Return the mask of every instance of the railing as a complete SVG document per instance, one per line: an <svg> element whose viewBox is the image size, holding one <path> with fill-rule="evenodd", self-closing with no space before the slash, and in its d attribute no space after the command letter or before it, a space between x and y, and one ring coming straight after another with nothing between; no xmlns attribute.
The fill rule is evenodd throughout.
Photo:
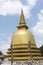
<svg viewBox="0 0 43 65"><path fill-rule="evenodd" d="M29 61L20 61L16 62L13 62L13 65L43 65L43 61L33 61L35 62ZM9 61L5 61L0 65L11 65L11 62Z"/></svg>

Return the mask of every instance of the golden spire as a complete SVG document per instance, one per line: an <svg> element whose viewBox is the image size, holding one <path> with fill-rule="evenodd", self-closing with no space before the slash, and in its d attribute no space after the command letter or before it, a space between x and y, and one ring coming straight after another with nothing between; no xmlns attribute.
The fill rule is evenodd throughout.
<svg viewBox="0 0 43 65"><path fill-rule="evenodd" d="M19 26L16 27L19 28L23 27L27 29L28 29L27 25L26 24L23 12L23 8L21 11L20 20Z"/></svg>
<svg viewBox="0 0 43 65"><path fill-rule="evenodd" d="M22 24L26 24L25 21L24 15L23 12L23 8L21 11L20 22L21 26Z"/></svg>

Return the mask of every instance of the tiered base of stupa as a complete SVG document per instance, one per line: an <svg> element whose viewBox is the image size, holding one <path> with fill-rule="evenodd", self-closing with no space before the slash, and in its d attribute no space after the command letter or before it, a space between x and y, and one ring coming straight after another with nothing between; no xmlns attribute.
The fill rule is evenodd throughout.
<svg viewBox="0 0 43 65"><path fill-rule="evenodd" d="M30 44L30 48L29 49L29 44L25 44L27 43L23 44L13 44L12 47L13 51L12 49L13 55L13 61L24 61L33 60L31 61L43 60L43 57L41 57L40 51L36 46L35 44ZM9 48L7 53L7 57L10 62L12 60L12 56L10 55L12 55L11 50L11 48ZM30 49L31 49L31 50L30 51Z"/></svg>

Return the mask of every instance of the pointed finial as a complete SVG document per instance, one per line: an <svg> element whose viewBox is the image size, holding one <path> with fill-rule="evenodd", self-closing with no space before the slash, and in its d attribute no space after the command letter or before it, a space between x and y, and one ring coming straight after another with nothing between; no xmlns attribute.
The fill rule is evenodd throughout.
<svg viewBox="0 0 43 65"><path fill-rule="evenodd" d="M23 12L23 8L21 11L20 20L19 26L17 26L18 29L23 28L28 29L28 26L26 24Z"/></svg>
<svg viewBox="0 0 43 65"><path fill-rule="evenodd" d="M24 14L23 13L23 9L21 9L21 13L20 20L20 24L26 24L25 21Z"/></svg>

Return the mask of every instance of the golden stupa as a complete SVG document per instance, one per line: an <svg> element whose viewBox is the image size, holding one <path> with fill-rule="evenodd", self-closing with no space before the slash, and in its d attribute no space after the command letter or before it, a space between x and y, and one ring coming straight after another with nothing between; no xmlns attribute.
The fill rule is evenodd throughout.
<svg viewBox="0 0 43 65"><path fill-rule="evenodd" d="M12 49L11 48L11 46L8 50L7 55L8 60L12 61L10 60L13 59L13 61L22 61L35 60L43 60L43 58L41 56L40 51L37 47L35 43L34 37L32 33L28 30L28 26L26 24L23 12L23 9L21 12L20 18L20 22L18 27L17 25L17 31L13 34L11 43L12 45ZM11 54L11 50L13 51L12 52ZM13 56L12 57L12 55L13 55Z"/></svg>

